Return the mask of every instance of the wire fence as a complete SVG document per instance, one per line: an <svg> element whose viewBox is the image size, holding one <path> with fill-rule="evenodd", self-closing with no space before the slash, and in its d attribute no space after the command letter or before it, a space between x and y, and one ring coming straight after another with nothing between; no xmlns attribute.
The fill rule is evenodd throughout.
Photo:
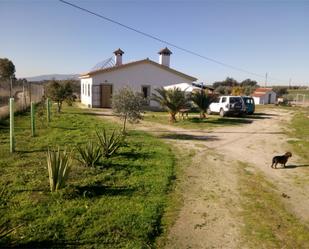
<svg viewBox="0 0 309 249"><path fill-rule="evenodd" d="M14 99L14 112L20 112L24 111L30 106L31 102L37 103L41 101L43 96L44 96L44 88L42 85L26 83L28 84L16 86L11 89L5 88L0 86L0 120L8 117L9 115L9 100L11 95Z"/></svg>

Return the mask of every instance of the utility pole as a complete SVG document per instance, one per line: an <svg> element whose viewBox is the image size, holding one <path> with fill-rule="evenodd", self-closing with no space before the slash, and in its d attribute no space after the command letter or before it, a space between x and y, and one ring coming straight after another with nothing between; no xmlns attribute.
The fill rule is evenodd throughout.
<svg viewBox="0 0 309 249"><path fill-rule="evenodd" d="M268 73L266 71L265 78L265 87L267 87L267 81Z"/></svg>
<svg viewBox="0 0 309 249"><path fill-rule="evenodd" d="M10 98L12 98L12 94L13 84L13 77L11 74L10 79Z"/></svg>

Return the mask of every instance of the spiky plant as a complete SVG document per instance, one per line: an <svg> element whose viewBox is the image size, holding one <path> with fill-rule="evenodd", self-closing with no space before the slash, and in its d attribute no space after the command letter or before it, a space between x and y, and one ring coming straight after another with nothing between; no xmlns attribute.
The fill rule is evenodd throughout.
<svg viewBox="0 0 309 249"><path fill-rule="evenodd" d="M186 108L188 105L188 99L185 94L186 93L180 90L182 89L177 88L169 89L167 90L163 88L159 88L154 90L159 94L154 94L152 95L152 99L157 102L170 113L170 122L175 122L176 120L176 114L181 110L179 109Z"/></svg>
<svg viewBox="0 0 309 249"><path fill-rule="evenodd" d="M200 118L205 118L206 116L206 112L209 106L213 101L213 96L208 94L203 90L199 91L194 92L191 96L191 99L196 106L197 106L200 111Z"/></svg>
<svg viewBox="0 0 309 249"><path fill-rule="evenodd" d="M77 160L81 162L84 166L89 167L95 167L102 155L101 149L98 145L91 141L85 145L79 146L76 148L78 152L79 156L78 155Z"/></svg>
<svg viewBox="0 0 309 249"><path fill-rule="evenodd" d="M100 131L96 130L96 133L100 143L102 151L102 153L105 158L109 158L110 157L118 150L120 146L122 146L124 139L124 135L121 133L116 133L115 129L111 134L112 135L108 135L104 127L103 130L99 132Z"/></svg>
<svg viewBox="0 0 309 249"><path fill-rule="evenodd" d="M61 152L60 153L60 149L58 146L58 151L50 151L48 148L47 157L47 163L49 176L50 188L51 192L57 191L65 186L65 183L68 177L71 165L72 159L71 155L67 151Z"/></svg>

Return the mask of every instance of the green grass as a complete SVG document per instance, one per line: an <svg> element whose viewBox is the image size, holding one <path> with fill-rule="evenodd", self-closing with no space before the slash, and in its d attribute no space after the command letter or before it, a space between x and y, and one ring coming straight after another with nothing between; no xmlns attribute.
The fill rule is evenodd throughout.
<svg viewBox="0 0 309 249"><path fill-rule="evenodd" d="M289 126L290 130L289 134L288 135L293 138L297 138L288 142L292 145L293 149L297 154L299 156L305 161L303 162L309 162L309 152L308 154L309 148L309 108L298 108L297 111L293 117L291 122Z"/></svg>
<svg viewBox="0 0 309 249"><path fill-rule="evenodd" d="M239 183L241 196L242 214L244 222L244 226L242 229L244 247L249 248L308 248L309 242L309 229L303 224L293 215L287 211L281 199L282 197L275 192L276 188L275 186L266 180L262 173L256 173L249 170L250 166L244 163L240 163L239 170L240 181Z"/></svg>
<svg viewBox="0 0 309 249"><path fill-rule="evenodd" d="M207 115L207 119L200 119L199 114L195 113L190 113L188 119L183 120L177 116L177 121L172 125L183 128L188 129L210 129L218 127L227 126L242 125L251 123L253 118L259 118L258 116L254 115L247 118L237 117L223 117L223 118L218 115ZM171 125L169 121L168 112L146 112L143 120L166 125Z"/></svg>
<svg viewBox="0 0 309 249"><path fill-rule="evenodd" d="M62 248L66 247L77 248L152 248L156 237L162 232L163 226L160 222L167 204L168 195L174 176L174 168L175 160L173 154L168 146L152 136L142 132L130 131L127 138L127 146L120 149L116 156L106 161L101 162L103 168L87 168L74 161L66 188L55 193L49 193L48 176L46 161L46 151L48 146L65 148L70 149L79 144L83 144L95 138L95 129L104 127L110 130L119 126L108 122L77 108L66 107L61 115L53 115L49 128L43 127L38 127L36 137L31 137L29 112L16 117L16 153L9 155L9 133L7 120L0 123L0 187L6 185L6 198L0 202L1 219L10 221L10 227L22 226L0 243L0 247L10 244L17 247L38 248Z"/></svg>

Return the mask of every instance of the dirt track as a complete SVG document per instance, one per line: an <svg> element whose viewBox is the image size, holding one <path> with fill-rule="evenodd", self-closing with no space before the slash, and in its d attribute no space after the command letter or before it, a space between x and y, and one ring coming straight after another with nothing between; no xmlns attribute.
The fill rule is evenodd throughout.
<svg viewBox="0 0 309 249"><path fill-rule="evenodd" d="M277 112L272 110L261 115L250 124L238 126L219 128L209 132L183 129L170 126L144 122L134 127L157 135L184 151L194 150L195 154L192 159L192 164L186 167L184 180L182 184L184 204L175 223L170 232L166 248L239 248L240 237L239 230L242 225L242 221L237 214L240 208L238 204L239 196L237 182L237 171L232 165L240 161L250 164L254 170L263 172L268 180L274 184L277 188L278 195L286 194L291 198L282 198L286 205L287 209L291 211L305 223L309 224L309 185L299 183L308 181L308 167L303 167L309 162L302 162L294 155L289 162L287 168L275 170L270 167L271 160L273 155L282 154L288 150L287 139L283 132L283 126L292 116L290 112L284 111Z"/></svg>

